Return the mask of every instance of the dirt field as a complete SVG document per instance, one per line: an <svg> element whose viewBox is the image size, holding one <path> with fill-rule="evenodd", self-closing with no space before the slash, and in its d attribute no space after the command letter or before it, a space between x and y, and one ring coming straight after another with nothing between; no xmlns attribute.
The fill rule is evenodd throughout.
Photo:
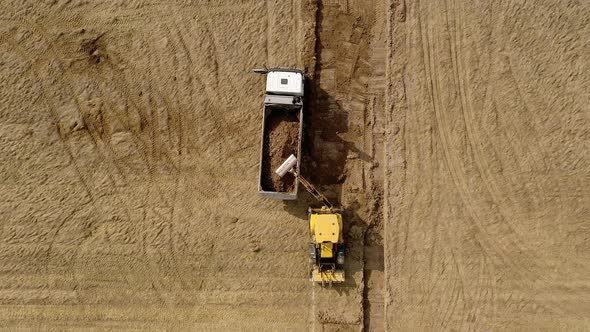
<svg viewBox="0 0 590 332"><path fill-rule="evenodd" d="M390 34L388 109L391 118L387 136L388 168L385 216L386 224L387 330L553 330L588 330L590 325L590 231L588 223L590 214L590 134L589 7L587 3L571 1L517 1L504 4L462 1L404 1L392 3Z"/></svg>
<svg viewBox="0 0 590 332"><path fill-rule="evenodd" d="M590 59L590 7L584 3L537 0L498 4L461 1L347 0L93 1L77 0L31 1L1 0L0 5L0 326L1 330L125 330L256 331L585 330L590 328L590 231L587 223L590 212ZM250 73L261 65L298 67L309 72L302 171L330 197L346 207L347 283L330 290L312 286L308 280L306 209L317 202L303 192L297 202L272 201L257 196L264 77Z"/></svg>
<svg viewBox="0 0 590 332"><path fill-rule="evenodd" d="M117 2L56 1L52 5L2 1L0 69L2 188L0 196L3 225L1 229L0 326L10 329L17 327L34 329L43 326L80 328L226 330L234 326L256 331L261 325L271 330L301 330L309 327L311 290L307 277L306 222L284 210L282 202L266 200L256 195L264 79L250 71L264 64L313 68L315 8L307 3L244 1L212 2Z"/></svg>

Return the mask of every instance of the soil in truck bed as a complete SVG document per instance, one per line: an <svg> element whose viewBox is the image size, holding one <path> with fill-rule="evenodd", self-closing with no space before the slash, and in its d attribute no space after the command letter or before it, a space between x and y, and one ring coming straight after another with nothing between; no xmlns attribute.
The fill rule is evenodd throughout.
<svg viewBox="0 0 590 332"><path fill-rule="evenodd" d="M294 110L272 110L266 119L263 147L262 170L262 189L266 191L285 192L291 192L295 186L295 180L293 176L289 174L281 178L274 171L292 154L298 157L299 131L299 126L298 111Z"/></svg>

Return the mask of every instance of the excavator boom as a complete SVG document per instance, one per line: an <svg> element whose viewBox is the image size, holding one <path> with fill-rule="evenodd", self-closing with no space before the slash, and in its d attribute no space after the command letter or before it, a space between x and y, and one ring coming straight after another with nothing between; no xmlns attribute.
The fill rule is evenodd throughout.
<svg viewBox="0 0 590 332"><path fill-rule="evenodd" d="M297 159L294 155L290 155L286 161L280 166L274 172L281 177L288 173L293 174L298 181L305 187L308 192L326 206L332 208L333 206L331 202L322 194L307 180L302 176L296 172L295 167L297 164Z"/></svg>

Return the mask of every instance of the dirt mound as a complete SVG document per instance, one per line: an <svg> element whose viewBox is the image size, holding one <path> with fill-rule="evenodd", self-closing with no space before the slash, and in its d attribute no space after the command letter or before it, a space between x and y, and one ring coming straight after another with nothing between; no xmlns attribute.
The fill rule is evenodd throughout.
<svg viewBox="0 0 590 332"><path fill-rule="evenodd" d="M262 188L267 191L286 192L291 192L295 186L295 180L293 176L287 175L282 178L277 175L273 172L292 154L297 156L297 150L299 142L299 120L296 111L277 110L273 110L267 118L265 126L268 134L264 138L263 150L262 173Z"/></svg>

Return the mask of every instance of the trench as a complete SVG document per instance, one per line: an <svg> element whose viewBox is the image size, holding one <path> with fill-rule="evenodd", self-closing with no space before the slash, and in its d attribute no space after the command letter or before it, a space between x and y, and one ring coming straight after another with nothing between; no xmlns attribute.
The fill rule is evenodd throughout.
<svg viewBox="0 0 590 332"><path fill-rule="evenodd" d="M382 228L380 196L383 190L382 185L382 169L376 166L383 156L382 143L384 116L383 102L375 104L374 99L384 100L385 87L371 81L375 72L367 63L375 60L385 67L385 53L375 56L372 47L376 45L385 49L385 40L379 40L371 46L365 38L372 38L372 17L365 13L358 15L350 13L351 9L318 0L315 35L315 53L316 59L308 96L308 108L304 118L305 126L303 154L306 159L302 170L331 200L341 203L345 209L345 219L344 234L349 251L346 269L347 275L361 275L353 280L355 289L359 291L358 298L351 296L350 302L357 306L360 317L360 327L365 331L384 331L384 309L383 294L384 290ZM331 321L325 325L335 329L342 325L356 325L349 322ZM353 288L353 283L346 282L340 289ZM346 68L351 68L350 77L343 77ZM356 54L352 54L344 46L356 49ZM350 34L341 35L340 30L351 30ZM321 301L323 297L314 295L314 301ZM378 0L379 4L385 9L385 1ZM380 9L374 9L371 15L377 15ZM371 80L365 82L367 72ZM324 307L322 302L313 306ZM358 229L363 230L360 235L356 234ZM333 305L332 310L342 310ZM343 80L348 84L339 84ZM375 1L364 1L371 4Z"/></svg>

